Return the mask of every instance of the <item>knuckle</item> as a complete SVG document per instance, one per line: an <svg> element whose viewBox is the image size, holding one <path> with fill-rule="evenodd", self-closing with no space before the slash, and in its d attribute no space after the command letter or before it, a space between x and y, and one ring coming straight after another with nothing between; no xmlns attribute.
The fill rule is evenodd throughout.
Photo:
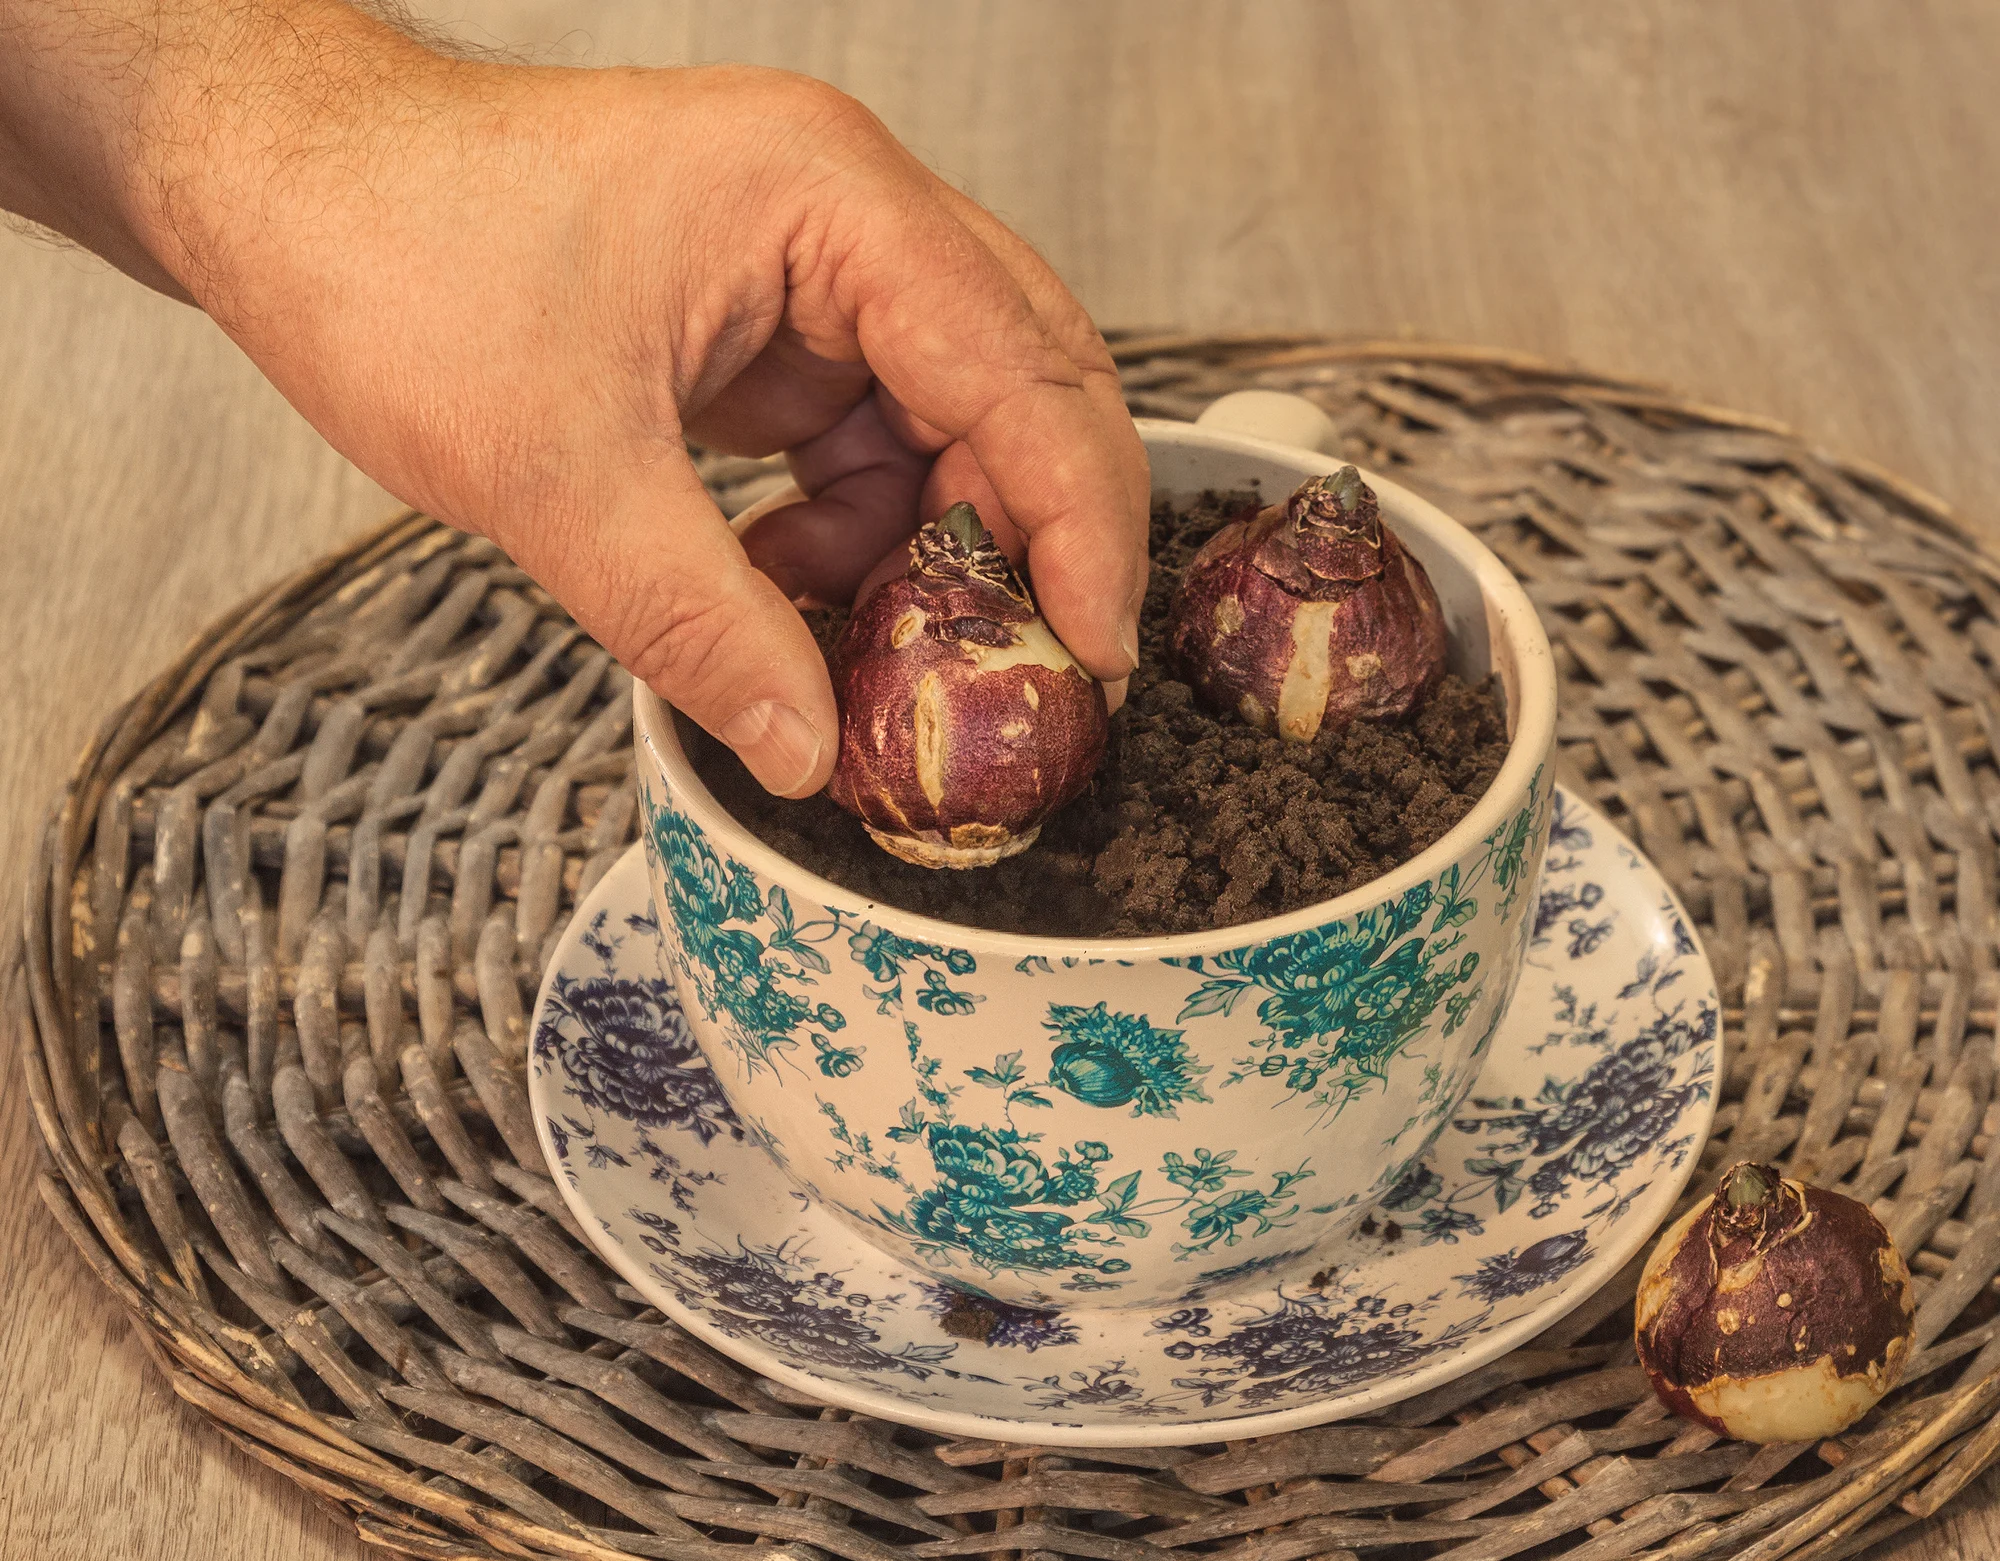
<svg viewBox="0 0 2000 1561"><path fill-rule="evenodd" d="M827 138L848 141L870 141L887 138L886 129L872 111L851 95L825 82L809 77L793 78L794 86L790 109L802 128L811 130Z"/></svg>
<svg viewBox="0 0 2000 1561"><path fill-rule="evenodd" d="M664 602L652 602L643 616L636 615L621 643L626 647L620 658L632 675L677 703L700 709L729 677L736 626L742 622L741 605L714 598L677 594Z"/></svg>
<svg viewBox="0 0 2000 1561"><path fill-rule="evenodd" d="M754 90L739 97L736 107L756 132L782 146L838 156L851 156L856 150L884 145L892 140L882 122L860 101L829 83L808 76L782 71L759 71Z"/></svg>

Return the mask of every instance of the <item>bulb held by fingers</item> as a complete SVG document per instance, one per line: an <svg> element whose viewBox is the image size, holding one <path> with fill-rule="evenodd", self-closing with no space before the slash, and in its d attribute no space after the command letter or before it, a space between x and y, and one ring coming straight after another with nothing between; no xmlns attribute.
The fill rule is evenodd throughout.
<svg viewBox="0 0 2000 1561"><path fill-rule="evenodd" d="M922 866L961 868L989 865L1031 846L1047 816L1085 789L1103 754L1109 727L1104 692L1040 618L1029 591L969 504L960 503L916 534L907 570L859 602L829 660L841 716L841 748L827 795L861 820L885 851Z"/></svg>

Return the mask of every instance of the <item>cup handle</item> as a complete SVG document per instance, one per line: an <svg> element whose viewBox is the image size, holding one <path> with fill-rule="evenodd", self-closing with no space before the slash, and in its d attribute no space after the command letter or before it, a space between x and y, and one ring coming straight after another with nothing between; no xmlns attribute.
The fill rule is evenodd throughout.
<svg viewBox="0 0 2000 1561"><path fill-rule="evenodd" d="M1195 420L1198 427L1331 454L1338 434L1334 424L1319 406L1300 395L1267 389L1247 389L1227 394L1210 403Z"/></svg>

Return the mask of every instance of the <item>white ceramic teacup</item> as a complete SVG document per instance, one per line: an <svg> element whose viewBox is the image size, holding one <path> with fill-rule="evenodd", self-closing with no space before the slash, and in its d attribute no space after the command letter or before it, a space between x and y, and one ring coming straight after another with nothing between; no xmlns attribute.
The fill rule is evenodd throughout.
<svg viewBox="0 0 2000 1561"><path fill-rule="evenodd" d="M693 771L666 706L638 685L635 734L652 895L690 1026L736 1112L805 1193L837 1211L862 1237L960 1287L1023 1306L1160 1304L1297 1263L1352 1228L1427 1147L1469 1091L1520 974L1548 826L1556 683L1549 644L1519 584L1472 534L1402 487L1367 472L1388 522L1430 573L1448 622L1451 668L1473 680L1495 672L1506 693L1512 750L1489 791L1444 838L1396 871L1327 903L1213 934L1096 940L1008 935L940 922L867 900L775 854L718 805ZM1337 465L1325 416L1300 398L1251 391L1221 400L1195 425L1142 420L1155 491L1178 496L1255 487L1272 498Z"/></svg>

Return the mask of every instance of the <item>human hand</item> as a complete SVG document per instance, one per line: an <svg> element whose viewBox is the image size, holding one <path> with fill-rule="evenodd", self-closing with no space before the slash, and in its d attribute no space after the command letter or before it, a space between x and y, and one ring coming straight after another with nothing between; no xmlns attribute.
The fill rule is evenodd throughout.
<svg viewBox="0 0 2000 1561"><path fill-rule="evenodd" d="M752 69L558 71L447 58L332 0L169 0L158 49L178 50L134 101L127 156L143 166L122 206L144 253L215 319L330 442L402 500L501 544L637 676L738 751L768 789L796 796L818 790L834 765L838 726L828 676L793 599L842 603L919 522L969 498L1013 552L1025 547L1043 612L1086 668L1109 680L1132 669L1145 571L1147 466L1101 338L1050 269L995 218L927 171L854 101L811 79ZM685 456L683 437L738 454L785 452L808 501L771 516L743 546L724 523Z"/></svg>

